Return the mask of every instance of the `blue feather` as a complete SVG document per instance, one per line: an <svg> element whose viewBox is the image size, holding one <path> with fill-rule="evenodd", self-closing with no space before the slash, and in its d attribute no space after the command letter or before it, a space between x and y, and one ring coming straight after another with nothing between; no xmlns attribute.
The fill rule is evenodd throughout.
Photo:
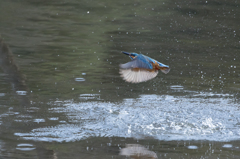
<svg viewBox="0 0 240 159"><path fill-rule="evenodd" d="M130 57L132 61L129 62L124 64L120 64L120 70L119 72L125 81L134 83L138 83L142 82L147 81L157 76L158 72L158 70L160 70L164 73L167 74L170 70L169 66L161 63L147 56L140 54L134 53L122 52Z"/></svg>
<svg viewBox="0 0 240 159"><path fill-rule="evenodd" d="M152 64L150 63L148 58L145 58L147 57L141 54L140 54L131 61L125 64L121 64L120 66L122 69L137 68L149 69L153 69Z"/></svg>

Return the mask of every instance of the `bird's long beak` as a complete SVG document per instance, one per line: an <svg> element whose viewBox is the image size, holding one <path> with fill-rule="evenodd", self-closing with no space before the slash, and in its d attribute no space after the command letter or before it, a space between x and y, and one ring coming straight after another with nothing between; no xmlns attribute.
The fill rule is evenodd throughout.
<svg viewBox="0 0 240 159"><path fill-rule="evenodd" d="M130 54L130 53L122 51L122 53L123 53L129 56Z"/></svg>

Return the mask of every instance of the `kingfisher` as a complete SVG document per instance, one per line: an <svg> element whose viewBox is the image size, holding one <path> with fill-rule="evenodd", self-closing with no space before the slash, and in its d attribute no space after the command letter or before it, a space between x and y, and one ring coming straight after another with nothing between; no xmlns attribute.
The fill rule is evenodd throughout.
<svg viewBox="0 0 240 159"><path fill-rule="evenodd" d="M119 72L122 78L127 82L134 83L138 83L147 81L156 77L158 73L158 70L160 70L164 73L167 74L170 70L169 66L161 63L149 57L142 54L132 53L125 52L123 51L122 53L127 55L130 57L131 61L127 63L123 64L120 64L120 70Z"/></svg>

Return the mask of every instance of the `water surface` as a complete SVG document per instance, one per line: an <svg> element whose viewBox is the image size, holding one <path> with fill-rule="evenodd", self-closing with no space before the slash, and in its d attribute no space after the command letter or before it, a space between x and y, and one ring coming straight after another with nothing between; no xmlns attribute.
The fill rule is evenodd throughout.
<svg viewBox="0 0 240 159"><path fill-rule="evenodd" d="M240 40L239 33L239 1L216 1L146 1L79 1L73 0L67 1L9 0L0 2L0 35L3 42L8 45L10 50L1 49L0 64L0 135L0 157L6 158L127 158L119 155L121 149L125 148L127 144L138 144L155 153L160 158L239 158L239 119L240 64L239 49ZM167 75L160 73L152 80L138 84L125 83L119 75L119 64L129 62L129 58L119 52L122 51L142 53L170 66L171 70ZM9 55L8 61L3 55Z"/></svg>

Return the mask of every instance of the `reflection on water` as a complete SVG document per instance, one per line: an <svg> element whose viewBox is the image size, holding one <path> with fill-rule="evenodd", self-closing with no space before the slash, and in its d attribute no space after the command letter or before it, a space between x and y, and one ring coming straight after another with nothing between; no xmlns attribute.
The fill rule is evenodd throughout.
<svg viewBox="0 0 240 159"><path fill-rule="evenodd" d="M146 148L140 145L136 144L128 144L125 146L127 147L120 150L120 155L128 156L135 159L156 159L158 158L156 154L152 151L147 150Z"/></svg>

